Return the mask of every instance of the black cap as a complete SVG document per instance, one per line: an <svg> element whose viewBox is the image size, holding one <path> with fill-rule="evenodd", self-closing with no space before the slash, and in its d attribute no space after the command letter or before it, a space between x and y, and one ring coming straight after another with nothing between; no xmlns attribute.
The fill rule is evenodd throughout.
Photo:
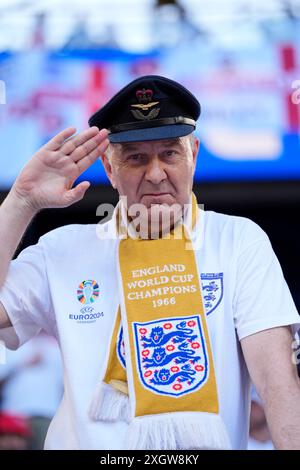
<svg viewBox="0 0 300 470"><path fill-rule="evenodd" d="M109 139L111 143L135 142L139 141L158 140L178 137L187 135L194 131L196 123L201 111L200 104L193 94L179 83L164 77L152 75L147 75L134 80L122 89L105 105L92 115L88 122L90 126L96 126L100 129L105 128L109 129Z"/></svg>

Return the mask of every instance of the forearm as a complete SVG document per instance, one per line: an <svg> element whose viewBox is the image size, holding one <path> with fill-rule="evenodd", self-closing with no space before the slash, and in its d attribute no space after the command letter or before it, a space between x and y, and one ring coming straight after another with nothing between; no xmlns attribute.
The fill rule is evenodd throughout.
<svg viewBox="0 0 300 470"><path fill-rule="evenodd" d="M298 378L295 373L295 379L285 386L286 393L278 391L278 389L270 390L267 394L266 400L264 404L266 416L273 443L276 449L281 450L300 450L300 383Z"/></svg>
<svg viewBox="0 0 300 470"><path fill-rule="evenodd" d="M10 262L26 230L36 213L36 211L27 204L25 200L17 196L13 188L0 207L0 287L2 286L5 280Z"/></svg>

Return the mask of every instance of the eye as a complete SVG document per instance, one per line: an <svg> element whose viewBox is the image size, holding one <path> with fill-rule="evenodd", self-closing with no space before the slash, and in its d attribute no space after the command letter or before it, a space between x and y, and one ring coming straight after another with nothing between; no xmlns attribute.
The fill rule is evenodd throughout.
<svg viewBox="0 0 300 470"><path fill-rule="evenodd" d="M133 154L128 156L128 160L134 162L138 162L142 160L143 158L143 154Z"/></svg>
<svg viewBox="0 0 300 470"><path fill-rule="evenodd" d="M165 156L170 157L175 157L173 156L177 155L177 151L173 149L170 149L165 151Z"/></svg>

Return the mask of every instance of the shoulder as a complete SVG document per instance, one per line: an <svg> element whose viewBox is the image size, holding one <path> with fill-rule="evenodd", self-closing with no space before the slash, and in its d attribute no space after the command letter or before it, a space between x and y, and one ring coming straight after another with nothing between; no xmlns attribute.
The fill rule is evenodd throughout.
<svg viewBox="0 0 300 470"><path fill-rule="evenodd" d="M73 224L62 226L51 231L40 237L38 244L44 251L53 254L54 253L62 255L66 254L87 253L91 253L101 246L101 250L110 249L115 239L113 231L114 225L110 219L108 222L101 224Z"/></svg>
<svg viewBox="0 0 300 470"><path fill-rule="evenodd" d="M85 251L88 247L92 250L94 246L98 241L96 230L97 226L96 224L71 224L54 229L41 236L36 247L41 249L45 255L51 253L52 257L54 253L59 256L63 256L71 253L75 254L80 251Z"/></svg>
<svg viewBox="0 0 300 470"><path fill-rule="evenodd" d="M62 226L48 232L39 238L39 242L44 244L56 242L65 242L65 241L69 242L75 239L82 239L89 238L95 236L97 224L71 224L69 225Z"/></svg>
<svg viewBox="0 0 300 470"><path fill-rule="evenodd" d="M256 223L250 219L243 217L232 215L228 215L211 211L204 211L204 227L206 237L212 237L221 241L221 240L230 244L241 250L255 243L270 243L267 235L263 229Z"/></svg>

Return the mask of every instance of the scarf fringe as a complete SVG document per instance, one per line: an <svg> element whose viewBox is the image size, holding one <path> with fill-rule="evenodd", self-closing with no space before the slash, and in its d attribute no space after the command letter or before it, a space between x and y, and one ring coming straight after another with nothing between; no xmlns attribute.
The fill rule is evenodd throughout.
<svg viewBox="0 0 300 470"><path fill-rule="evenodd" d="M221 417L216 414L199 412L190 414L189 412L177 412L170 414L161 414L134 418L128 428L126 447L129 450L219 450L223 449L227 450L231 449L229 438L225 426Z"/></svg>
<svg viewBox="0 0 300 470"><path fill-rule="evenodd" d="M130 406L128 396L113 387L112 386L102 382L102 383L97 384L94 395L91 402L89 410L89 417L94 421L102 421L113 422L122 420L129 423L130 419L130 412L129 414Z"/></svg>

